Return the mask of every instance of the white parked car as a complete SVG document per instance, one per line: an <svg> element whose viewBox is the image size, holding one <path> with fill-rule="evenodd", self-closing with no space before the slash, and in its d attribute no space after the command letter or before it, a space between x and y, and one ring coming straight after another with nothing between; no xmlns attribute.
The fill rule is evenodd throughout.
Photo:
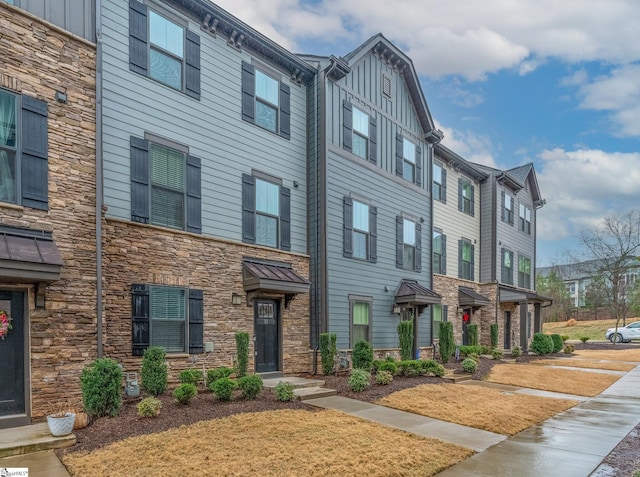
<svg viewBox="0 0 640 477"><path fill-rule="evenodd" d="M619 327L616 334L616 328L611 328L606 331L605 337L613 343L628 342L632 340L640 340L640 320L629 324L623 327Z"/></svg>

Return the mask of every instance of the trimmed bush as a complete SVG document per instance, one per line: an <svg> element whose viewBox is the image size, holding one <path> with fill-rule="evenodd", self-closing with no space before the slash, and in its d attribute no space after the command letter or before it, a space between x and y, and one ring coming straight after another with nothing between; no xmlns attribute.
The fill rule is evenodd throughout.
<svg viewBox="0 0 640 477"><path fill-rule="evenodd" d="M561 338L564 343L566 341L570 339L569 335L561 335Z"/></svg>
<svg viewBox="0 0 640 477"><path fill-rule="evenodd" d="M246 399L254 399L259 394L263 387L263 381L261 377L257 375L251 375L249 376L244 376L238 379L238 387L241 389L243 397Z"/></svg>
<svg viewBox="0 0 640 477"><path fill-rule="evenodd" d="M391 372L382 370L378 370L376 374L376 383L380 385L386 385L390 384L393 380L393 376Z"/></svg>
<svg viewBox="0 0 640 477"><path fill-rule="evenodd" d="M337 337L335 333L321 333L319 342L321 357L322 367L324 375L330 375L333 371L335 364L335 359L337 352L336 341Z"/></svg>
<svg viewBox="0 0 640 477"><path fill-rule="evenodd" d="M496 323L494 323L490 325L490 336L491 348L494 349L498 347L499 331L499 325Z"/></svg>
<svg viewBox="0 0 640 477"><path fill-rule="evenodd" d="M119 413L122 403L122 370L116 361L110 358L99 358L84 368L80 376L82 396L82 400L85 412L92 417L115 416Z"/></svg>
<svg viewBox="0 0 640 477"><path fill-rule="evenodd" d="M361 392L365 390L370 384L370 374L368 371L361 369L353 369L350 374L348 381L348 385L351 390L355 392Z"/></svg>
<svg viewBox="0 0 640 477"><path fill-rule="evenodd" d="M162 402L158 399L154 397L146 397L140 401L137 405L137 413L139 417L149 418L150 417L156 417L160 414L160 410L162 406Z"/></svg>
<svg viewBox="0 0 640 477"><path fill-rule="evenodd" d="M236 332L235 336L237 355L237 376L240 378L246 375L247 373L249 358L249 334L246 332Z"/></svg>
<svg viewBox="0 0 640 477"><path fill-rule="evenodd" d="M380 361L378 360L373 362L373 368L377 371L385 371L389 372L393 375L398 375L398 364L394 361Z"/></svg>
<svg viewBox="0 0 640 477"><path fill-rule="evenodd" d="M542 333L535 333L532 340L531 346L531 350L535 353L541 355L545 355L550 353L553 351L554 345L553 341L550 336Z"/></svg>
<svg viewBox="0 0 640 477"><path fill-rule="evenodd" d="M353 368L362 369L369 371L371 370L374 355L373 354L373 348L371 344L365 340L361 340L356 343L353 348L352 353L352 362Z"/></svg>
<svg viewBox="0 0 640 477"><path fill-rule="evenodd" d="M223 377L211 383L209 387L212 392L217 396L219 400L224 401L230 401L233 396L233 392L237 387L237 382L227 377Z"/></svg>
<svg viewBox="0 0 640 477"><path fill-rule="evenodd" d="M464 371L471 374L475 373L475 372L477 368L477 361L474 359L469 357L464 359L462 363L462 367L463 371Z"/></svg>
<svg viewBox="0 0 640 477"><path fill-rule="evenodd" d="M582 336L579 338L582 343L586 343L590 338L587 336Z"/></svg>
<svg viewBox="0 0 640 477"><path fill-rule="evenodd" d="M477 346L478 344L478 325L476 324L468 324L467 327L467 335L471 346Z"/></svg>
<svg viewBox="0 0 640 477"><path fill-rule="evenodd" d="M520 347L519 346L515 346L511 351L511 355L514 359L515 358L521 355L522 351Z"/></svg>
<svg viewBox="0 0 640 477"><path fill-rule="evenodd" d="M400 361L398 364L399 373L403 376L410 377L415 377L419 376L424 373L423 366L423 361L419 360L408 360L404 361Z"/></svg>
<svg viewBox="0 0 640 477"><path fill-rule="evenodd" d="M207 370L207 381L208 387L217 380L222 378L226 378L230 377L233 373L233 369L228 367L219 367L211 370Z"/></svg>
<svg viewBox="0 0 640 477"><path fill-rule="evenodd" d="M566 344L564 348L564 353L570 354L574 352L575 350L575 346L571 344Z"/></svg>
<svg viewBox="0 0 640 477"><path fill-rule="evenodd" d="M294 391L294 386L290 383L282 381L281 380L275 388L276 395L278 400L282 402L288 402L294 399L295 396Z"/></svg>
<svg viewBox="0 0 640 477"><path fill-rule="evenodd" d="M563 348L563 341L560 335L558 334L552 334L550 336L553 342L553 352L555 353L560 352Z"/></svg>
<svg viewBox="0 0 640 477"><path fill-rule="evenodd" d="M498 348L496 348L492 350L492 353L491 353L494 360L499 360L503 358L504 354L502 350Z"/></svg>
<svg viewBox="0 0 640 477"><path fill-rule="evenodd" d="M443 364L446 364L455 353L455 343L453 333L453 329L452 322L444 321L439 323L439 335L440 337L439 342L440 354Z"/></svg>
<svg viewBox="0 0 640 477"><path fill-rule="evenodd" d="M433 373L435 376L440 377L444 376L445 372L444 366L434 360L424 360L422 363L422 367L425 373Z"/></svg>
<svg viewBox="0 0 640 477"><path fill-rule="evenodd" d="M476 345L475 346L469 345L462 345L458 347L461 355L466 357L467 356L474 355L489 354L485 351L490 351L485 349L485 347Z"/></svg>
<svg viewBox="0 0 640 477"><path fill-rule="evenodd" d="M146 348L143 354L141 372L141 384L144 391L154 396L158 396L166 391L168 386L168 368L165 360L166 354L164 348L157 346Z"/></svg>
<svg viewBox="0 0 640 477"><path fill-rule="evenodd" d="M399 337L400 353L401 360L411 360L414 358L413 353L414 329L413 322L412 320L403 320L398 323L397 332Z"/></svg>
<svg viewBox="0 0 640 477"><path fill-rule="evenodd" d="M197 388L195 384L191 383L184 383L175 388L173 396L176 401L181 404L186 405L197 395Z"/></svg>
<svg viewBox="0 0 640 477"><path fill-rule="evenodd" d="M184 384L188 383L196 385L203 379L203 371L196 369L189 369L179 372L179 379L180 383Z"/></svg>

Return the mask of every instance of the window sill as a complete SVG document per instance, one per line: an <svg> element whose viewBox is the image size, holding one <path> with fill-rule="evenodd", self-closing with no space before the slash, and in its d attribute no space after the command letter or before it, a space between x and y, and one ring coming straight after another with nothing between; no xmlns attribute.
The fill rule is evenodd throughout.
<svg viewBox="0 0 640 477"><path fill-rule="evenodd" d="M190 355L187 353L172 353L170 354L168 353L165 355L166 359L182 359L189 358Z"/></svg>
<svg viewBox="0 0 640 477"><path fill-rule="evenodd" d="M20 211L24 211L24 207L20 205L15 204L6 202L0 202L0 208L16 210Z"/></svg>

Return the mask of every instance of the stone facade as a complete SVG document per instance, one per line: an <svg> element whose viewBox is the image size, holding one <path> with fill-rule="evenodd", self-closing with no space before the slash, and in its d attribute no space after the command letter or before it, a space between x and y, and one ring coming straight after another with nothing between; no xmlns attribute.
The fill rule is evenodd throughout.
<svg viewBox="0 0 640 477"><path fill-rule="evenodd" d="M0 289L25 291L28 305L24 324L28 327L31 416L37 418L44 416L52 402L63 400L75 403L80 401L79 373L86 364L96 357L96 319L95 148L95 45L83 40L0 1L0 55L3 59L0 74L0 88L18 94L31 96L48 103L48 211L0 202L0 225L50 231L64 260L60 279L47 286L45 309L36 308L33 284L16 282L0 283ZM66 92L67 103L55 102L55 91Z"/></svg>
<svg viewBox="0 0 640 477"><path fill-rule="evenodd" d="M169 355L171 379L175 381L179 370L204 365L208 369L221 366L232 366L236 353L235 332L245 331L250 333L250 371L254 369L253 359L254 313L253 306L231 304L232 292L244 296L242 258L247 257L272 260L290 263L295 271L305 277L309 276L308 256L189 233L114 219L106 219L103 235L105 299L105 355L120 361L127 372L139 370L141 358L132 356L131 284L165 285L194 288L204 290L204 342L214 342L213 353ZM312 359L309 331L309 294L299 294L290 304L289 309L284 309L284 300L281 300L281 320L280 334L282 371L286 374L310 372ZM272 297L282 299L282 295Z"/></svg>

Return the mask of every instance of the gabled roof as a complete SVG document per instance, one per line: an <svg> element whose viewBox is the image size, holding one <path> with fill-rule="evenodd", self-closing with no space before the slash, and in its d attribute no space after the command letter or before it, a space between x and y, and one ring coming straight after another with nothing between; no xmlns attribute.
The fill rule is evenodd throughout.
<svg viewBox="0 0 640 477"><path fill-rule="evenodd" d="M490 175L495 176L497 181L509 187L516 193L526 187L528 181L533 202L534 208L541 208L546 202L541 196L533 163L530 163L504 171L484 165L473 163L474 166Z"/></svg>
<svg viewBox="0 0 640 477"><path fill-rule="evenodd" d="M490 174L482 170L476 165L468 161L450 149L440 143L435 146L435 155L448 163L453 168L460 171L470 178L481 182L488 178Z"/></svg>

